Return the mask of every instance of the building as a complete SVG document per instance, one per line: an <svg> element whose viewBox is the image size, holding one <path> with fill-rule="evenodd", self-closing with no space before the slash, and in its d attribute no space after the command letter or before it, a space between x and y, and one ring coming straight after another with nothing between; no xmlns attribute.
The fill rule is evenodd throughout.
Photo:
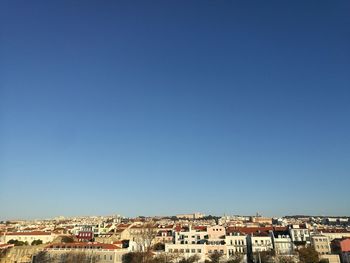
<svg viewBox="0 0 350 263"><path fill-rule="evenodd" d="M275 231L270 231L270 233L272 240L274 249L277 255L289 255L293 254L294 248L294 247L290 234L288 230L279 230Z"/></svg>
<svg viewBox="0 0 350 263"><path fill-rule="evenodd" d="M310 245L311 243L309 229L308 231L307 225L291 225L289 228L290 235L293 243L297 246L304 245Z"/></svg>
<svg viewBox="0 0 350 263"><path fill-rule="evenodd" d="M200 213L196 212L198 213L186 214L180 214L176 215L177 218L184 219L189 219L191 220L196 219L200 219L205 217L205 215L201 213Z"/></svg>
<svg viewBox="0 0 350 263"><path fill-rule="evenodd" d="M225 237L225 242L227 247L228 255L230 256L236 254L234 253L239 253L246 254L247 252L247 235L244 234L240 232L227 232L226 236Z"/></svg>
<svg viewBox="0 0 350 263"><path fill-rule="evenodd" d="M52 232L35 231L32 231L28 232L13 232L3 233L3 234L0 238L0 243L7 243L11 240L16 240L24 242L26 242L30 245L34 240L41 240L43 244L47 243L52 242L56 236L57 235L50 233Z"/></svg>
<svg viewBox="0 0 350 263"><path fill-rule="evenodd" d="M343 238L339 239L334 239L331 243L331 247L332 253L337 254L340 256L341 260L341 262L346 263L350 263L350 238Z"/></svg>
<svg viewBox="0 0 350 263"><path fill-rule="evenodd" d="M43 252L38 254L34 257L33 262L39 262L40 257L45 257L49 262L56 263L67 261L70 257L71 261L80 262L87 259L92 262L105 263L122 263L123 256L128 253L128 249L124 249L119 246L111 244L105 244L93 242L83 242L79 243L60 243L52 244L46 247Z"/></svg>
<svg viewBox="0 0 350 263"><path fill-rule="evenodd" d="M188 228L184 228L180 230L175 232L175 244L202 244L206 243L209 237L209 235L207 231L207 227L198 227L192 228L190 225Z"/></svg>
<svg viewBox="0 0 350 263"><path fill-rule="evenodd" d="M320 255L320 260L327 260L328 262L329 263L341 263L339 255L335 254L326 254L324 255Z"/></svg>
<svg viewBox="0 0 350 263"><path fill-rule="evenodd" d="M312 235L311 238L311 243L315 249L320 255L329 254L331 253L330 244L328 237L318 234L320 235Z"/></svg>
<svg viewBox="0 0 350 263"><path fill-rule="evenodd" d="M346 229L340 228L336 229L325 229L319 230L320 234L324 235L324 236L328 237L329 242L330 242L335 239L340 239L345 237L349 237L350 239L350 231Z"/></svg>
<svg viewBox="0 0 350 263"><path fill-rule="evenodd" d="M178 254L186 258L187 258L194 255L198 255L200 259L199 262L204 262L206 258L206 254L207 250L205 244L195 244L189 243L187 244L165 244L165 252L170 254L175 253L173 254Z"/></svg>
<svg viewBox="0 0 350 263"><path fill-rule="evenodd" d="M269 251L273 250L273 246L271 236L266 232L262 232L260 233L250 234L248 237L247 241L248 247L249 252L254 254L255 253L265 251Z"/></svg>

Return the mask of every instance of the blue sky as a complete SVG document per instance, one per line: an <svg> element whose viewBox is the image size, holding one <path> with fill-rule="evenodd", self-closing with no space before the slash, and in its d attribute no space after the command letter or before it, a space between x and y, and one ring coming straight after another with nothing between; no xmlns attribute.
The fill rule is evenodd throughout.
<svg viewBox="0 0 350 263"><path fill-rule="evenodd" d="M253 214L257 211L265 215L308 214L350 215L349 196L350 149L350 3L346 1L2 1L0 5L0 169L0 219L50 217L60 215L122 214L127 216L146 215L161 215L200 211L210 214Z"/></svg>

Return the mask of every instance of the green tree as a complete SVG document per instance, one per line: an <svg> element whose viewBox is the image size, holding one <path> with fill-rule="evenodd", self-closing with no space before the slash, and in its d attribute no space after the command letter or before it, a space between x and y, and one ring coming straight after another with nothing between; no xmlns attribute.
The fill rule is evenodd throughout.
<svg viewBox="0 0 350 263"><path fill-rule="evenodd" d="M274 262L273 256L274 258L274 252L272 251L260 251L262 252L258 252L254 253L254 261L257 262L266 263L270 263Z"/></svg>
<svg viewBox="0 0 350 263"><path fill-rule="evenodd" d="M51 261L52 263L52 261L49 256L47 252L45 251L40 251L40 252L36 254L33 258L33 263L49 263Z"/></svg>
<svg viewBox="0 0 350 263"><path fill-rule="evenodd" d="M276 257L276 262L281 263L295 263L295 261L294 257L287 256L283 256L281 255Z"/></svg>
<svg viewBox="0 0 350 263"><path fill-rule="evenodd" d="M74 241L73 237L67 236L63 236L61 240L61 242L66 243L73 243Z"/></svg>
<svg viewBox="0 0 350 263"><path fill-rule="evenodd" d="M157 243L153 245L153 250L158 251L164 251L165 249L165 244L163 243Z"/></svg>
<svg viewBox="0 0 350 263"><path fill-rule="evenodd" d="M310 247L303 247L298 250L299 255L299 259L301 263L318 263L319 261L319 256L317 252L313 247L309 246Z"/></svg>
<svg viewBox="0 0 350 263"><path fill-rule="evenodd" d="M227 263L238 263L242 262L243 258L244 257L242 253L236 253L232 255L228 260L228 261L225 262Z"/></svg>
<svg viewBox="0 0 350 263"><path fill-rule="evenodd" d="M28 242L26 242L10 239L12 240L10 240L6 243L10 244L14 244L16 246L21 246L28 245Z"/></svg>
<svg viewBox="0 0 350 263"><path fill-rule="evenodd" d="M124 255L123 259L123 263L151 263L152 257L148 252L131 252Z"/></svg>
<svg viewBox="0 0 350 263"><path fill-rule="evenodd" d="M220 263L220 259L221 259L223 255L220 253L215 251L215 252L209 255L209 257L210 261L208 262L215 263Z"/></svg>
<svg viewBox="0 0 350 263"><path fill-rule="evenodd" d="M33 240L31 244L32 246L36 245L40 245L43 244L42 240L38 239L39 240Z"/></svg>
<svg viewBox="0 0 350 263"><path fill-rule="evenodd" d="M178 262L181 263L194 263L199 261L200 259L201 258L197 255L192 255L194 256L190 256L189 258L183 258Z"/></svg>

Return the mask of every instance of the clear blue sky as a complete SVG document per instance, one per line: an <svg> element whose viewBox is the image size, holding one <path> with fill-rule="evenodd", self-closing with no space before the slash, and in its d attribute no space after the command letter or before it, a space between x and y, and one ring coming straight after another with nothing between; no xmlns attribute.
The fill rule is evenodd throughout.
<svg viewBox="0 0 350 263"><path fill-rule="evenodd" d="M144 215L160 215L199 211L209 214L252 214L258 211L264 215L309 214L350 215L349 195L350 169L350 1L96 1L9 1L0 3L0 200L0 219L120 213L127 216Z"/></svg>

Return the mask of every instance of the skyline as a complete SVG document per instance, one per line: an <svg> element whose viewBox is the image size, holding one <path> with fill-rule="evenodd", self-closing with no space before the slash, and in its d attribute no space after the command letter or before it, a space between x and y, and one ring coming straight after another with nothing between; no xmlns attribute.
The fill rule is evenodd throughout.
<svg viewBox="0 0 350 263"><path fill-rule="evenodd" d="M127 216L182 213L200 211L209 214L254 214L258 211L264 215L305 214L350 215L348 187L350 167L350 16L350 3L346 1L241 2L182 1L126 2L73 1L34 2L2 1L0 5L0 194L0 216L7 218L29 218L79 214L110 214L114 211Z"/></svg>

